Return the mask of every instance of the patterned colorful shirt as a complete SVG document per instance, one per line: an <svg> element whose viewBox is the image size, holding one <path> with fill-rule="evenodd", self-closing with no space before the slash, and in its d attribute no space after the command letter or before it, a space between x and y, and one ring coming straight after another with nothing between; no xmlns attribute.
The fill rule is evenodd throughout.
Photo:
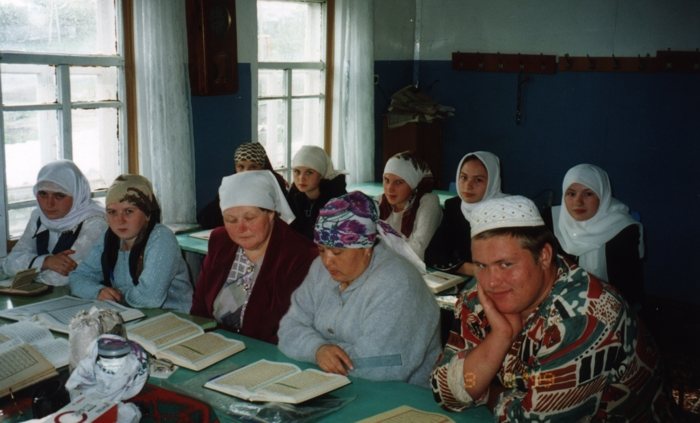
<svg viewBox="0 0 700 423"><path fill-rule="evenodd" d="M644 421L659 420L668 407L663 393L659 356L653 340L629 307L612 287L559 257L557 261L558 271L551 293L526 320L522 330L506 355L496 377L506 389L499 397L493 411L497 421L555 421L570 422L583 420L604 421ZM464 387L463 358L484 340L490 328L477 294L476 283L470 283L462 294L457 304L459 333L451 332L439 365L433 372L431 383L435 398L444 408L457 411L487 403L488 391L480 398L472 399Z"/></svg>

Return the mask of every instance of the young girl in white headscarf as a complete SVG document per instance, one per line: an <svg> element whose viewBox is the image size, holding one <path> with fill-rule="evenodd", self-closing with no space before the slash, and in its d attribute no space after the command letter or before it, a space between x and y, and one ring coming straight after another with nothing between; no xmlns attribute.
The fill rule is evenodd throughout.
<svg viewBox="0 0 700 423"><path fill-rule="evenodd" d="M107 225L104 216L104 208L91 198L91 191L88 180L73 162L66 160L59 160L47 164L40 169L33 190L39 206L32 212L25 231L4 262L3 269L7 275L12 276L23 270L35 268L41 271L38 279L44 283L57 286L68 284L68 276L101 238Z"/></svg>
<svg viewBox="0 0 700 423"><path fill-rule="evenodd" d="M384 168L383 179L384 194L378 199L379 205L380 219L387 223L398 232L404 235L413 251L423 260L425 251L442 218L442 209L437 195L432 193L433 175L427 164L412 153L407 151L395 155L388 160Z"/></svg>
<svg viewBox="0 0 700 423"><path fill-rule="evenodd" d="M428 266L447 271L470 275L474 275L474 266L471 261L470 226L468 219L472 209L485 200L504 196L501 190L500 165L498 157L492 153L485 151L475 151L467 154L461 159L456 172L456 184L458 195L446 201L442 221L426 251L425 259Z"/></svg>
<svg viewBox="0 0 700 423"><path fill-rule="evenodd" d="M322 148L315 146L303 146L295 155L292 160L293 176L293 182L288 194L289 204L296 217L290 226L310 239L313 239L314 227L320 209L331 199L342 195L346 193L345 175L336 171L330 158Z"/></svg>
<svg viewBox="0 0 700 423"><path fill-rule="evenodd" d="M565 175L562 188L563 194L562 206L552 208L553 229L563 251L577 260L579 265L595 276L616 286L630 303L639 304L643 294L643 282L642 259L644 250L641 224L633 219L626 205L612 197L608 174L603 169L591 164L580 164L571 168Z"/></svg>
<svg viewBox="0 0 700 423"><path fill-rule="evenodd" d="M161 308L187 313L191 306L193 289L189 279L189 272L174 234L168 227L160 223L161 211L149 180L140 175L125 174L117 177L107 192L106 210L109 227L104 235L104 241L97 244L81 264L70 276L71 294L83 298L115 301L137 308Z"/></svg>

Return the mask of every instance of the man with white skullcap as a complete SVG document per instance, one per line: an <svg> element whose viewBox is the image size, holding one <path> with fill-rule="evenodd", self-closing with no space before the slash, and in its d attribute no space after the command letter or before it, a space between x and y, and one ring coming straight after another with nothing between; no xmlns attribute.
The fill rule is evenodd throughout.
<svg viewBox="0 0 700 423"><path fill-rule="evenodd" d="M436 400L445 408L456 411L487 404L499 421L667 421L668 405L662 386L659 358L654 342L617 291L556 254L556 242L532 201L519 195L485 200L475 208L470 218L472 258L477 267L476 282L469 283L460 295L456 308L457 324L453 329L439 364L432 374L432 387Z"/></svg>

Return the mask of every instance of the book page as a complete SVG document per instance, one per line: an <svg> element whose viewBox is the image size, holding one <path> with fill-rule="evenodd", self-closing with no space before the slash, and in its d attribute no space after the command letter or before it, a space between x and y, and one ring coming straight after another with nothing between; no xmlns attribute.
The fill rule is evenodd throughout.
<svg viewBox="0 0 700 423"><path fill-rule="evenodd" d="M110 301L102 301L82 299L70 296L63 296L58 298L34 303L10 309L0 311L0 317L15 320L29 320L34 319L41 322L50 329L65 333L69 332L68 326L72 318L79 312L83 310L89 311L92 306L103 309L113 309L119 312L123 319L127 321L145 316L140 310L126 307Z"/></svg>
<svg viewBox="0 0 700 423"><path fill-rule="evenodd" d="M36 382L57 374L53 366L38 352L31 346L27 344L22 344L0 353L0 397L8 394L10 389L15 391L32 384Z"/></svg>
<svg viewBox="0 0 700 423"><path fill-rule="evenodd" d="M69 296L63 296L58 298L34 303L6 310L0 311L0 316L14 320L18 320L29 319L36 315L46 312L51 313L56 312L62 309L78 306L86 307L92 304L92 301Z"/></svg>
<svg viewBox="0 0 700 423"><path fill-rule="evenodd" d="M467 277L448 273L439 271L432 271L422 276L424 280L432 292L436 293L452 287L464 281L466 281Z"/></svg>
<svg viewBox="0 0 700 423"><path fill-rule="evenodd" d="M357 423L454 423L454 420L447 416L436 413L428 412L420 410L404 405L380 414L362 420Z"/></svg>
<svg viewBox="0 0 700 423"><path fill-rule="evenodd" d="M57 369L68 365L70 361L70 344L68 340L64 338L54 338L50 339L45 339L31 345L40 353Z"/></svg>
<svg viewBox="0 0 700 423"><path fill-rule="evenodd" d="M210 230L206 230L190 233L189 236L191 237L205 240L209 240L212 230L213 229L208 229Z"/></svg>
<svg viewBox="0 0 700 423"><path fill-rule="evenodd" d="M206 358L222 355L229 356L228 352L232 350L234 353L245 348L245 346L242 342L235 340L226 338L218 334L210 333L205 333L193 338L189 339L173 346L162 351L160 355L165 358L178 357L192 363L196 363Z"/></svg>
<svg viewBox="0 0 700 423"><path fill-rule="evenodd" d="M260 399L281 401L287 398L295 401L283 401L286 402L300 402L320 395L350 383L349 379L344 376L323 372L313 369L308 369L284 378L274 383L265 386L258 391L256 397L260 397Z"/></svg>
<svg viewBox="0 0 700 423"><path fill-rule="evenodd" d="M127 333L137 341L142 343L144 347L153 354L158 351L203 333L203 330L196 324L181 318L170 312L168 312L142 322L127 328Z"/></svg>
<svg viewBox="0 0 700 423"><path fill-rule="evenodd" d="M53 339L53 336L48 329L30 321L20 321L15 323L0 326L0 335L3 335L9 338L17 338L22 340L27 343L32 343L40 341L44 339Z"/></svg>
<svg viewBox="0 0 700 423"><path fill-rule="evenodd" d="M299 371L298 367L292 364L286 363L273 362L263 359L215 379L207 383L224 386L236 386L241 387L249 391L253 391L260 387Z"/></svg>
<svg viewBox="0 0 700 423"><path fill-rule="evenodd" d="M59 368L68 365L70 356L70 343L64 338L54 338L49 330L32 321L21 321L14 323L0 326L0 342L3 338L15 340L30 344L49 361L54 367Z"/></svg>

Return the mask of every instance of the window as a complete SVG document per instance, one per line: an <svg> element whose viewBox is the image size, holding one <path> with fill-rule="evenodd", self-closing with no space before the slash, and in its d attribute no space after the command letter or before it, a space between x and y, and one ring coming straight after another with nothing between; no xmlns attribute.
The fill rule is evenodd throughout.
<svg viewBox="0 0 700 423"><path fill-rule="evenodd" d="M121 0L0 0L0 148L0 162L4 171L0 175L0 201L5 212L0 227L5 239L21 235L31 211L36 205L32 190L38 170L48 162L63 158L73 160L88 178L93 191L105 190L116 176L126 170L126 130L124 60L121 47Z"/></svg>
<svg viewBox="0 0 700 423"><path fill-rule="evenodd" d="M326 31L326 1L287 1L257 0L258 29L257 114L258 141L264 145L274 168L288 177L293 155L302 145L315 145L323 147L324 123Z"/></svg>

